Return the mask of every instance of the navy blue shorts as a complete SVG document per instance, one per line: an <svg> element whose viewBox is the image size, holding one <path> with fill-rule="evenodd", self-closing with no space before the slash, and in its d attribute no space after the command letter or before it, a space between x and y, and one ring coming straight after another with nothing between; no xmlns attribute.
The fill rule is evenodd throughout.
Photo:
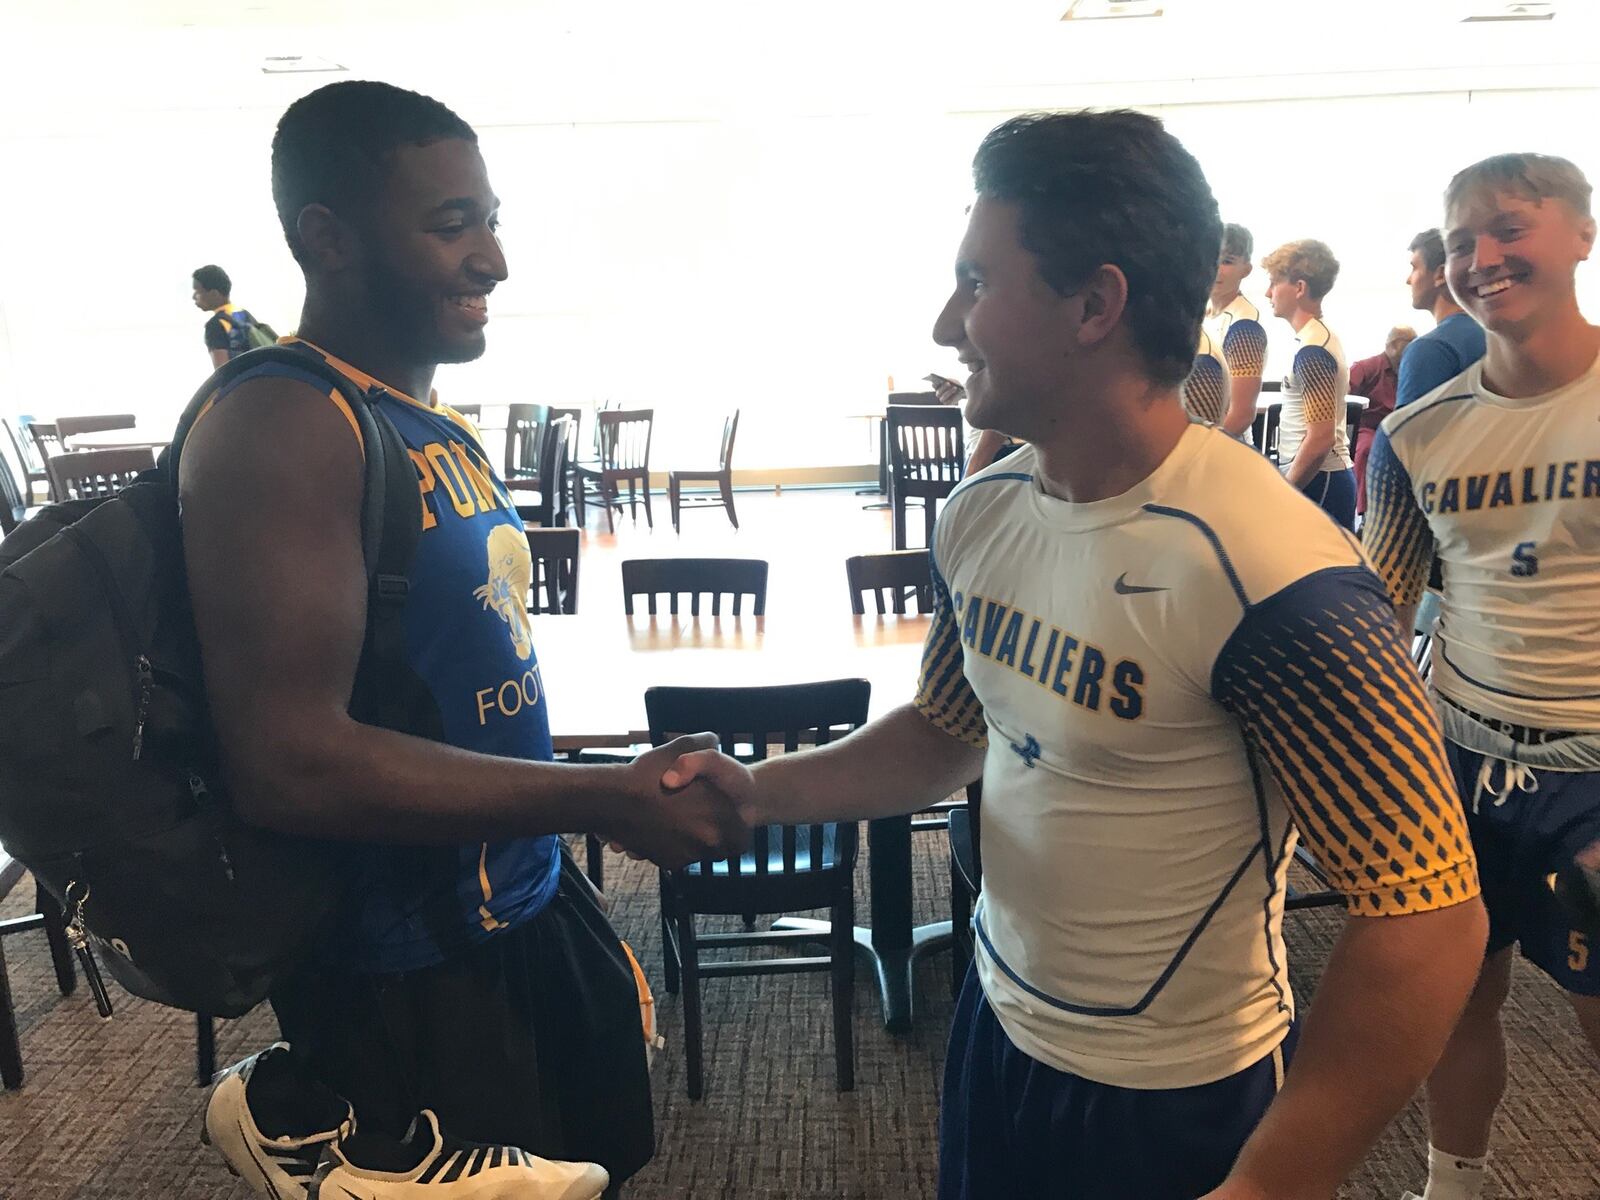
<svg viewBox="0 0 1600 1200"><path fill-rule="evenodd" d="M1171 1090L1117 1088L1056 1070L1029 1057L1009 1040L982 991L974 968L969 970L955 1014L945 1072L941 1113L939 1200L1193 1200L1222 1184L1244 1144L1276 1094L1297 1038L1294 1026L1278 1050L1243 1071L1210 1084Z"/></svg>
<svg viewBox="0 0 1600 1200"><path fill-rule="evenodd" d="M1348 469L1334 471L1324 471L1312 476L1301 490L1346 529L1354 532L1356 511L1356 488L1354 471Z"/></svg>
<svg viewBox="0 0 1600 1200"><path fill-rule="evenodd" d="M1446 750L1461 795L1478 864L1483 900L1490 918L1489 954L1517 944L1523 955L1569 993L1600 997L1600 949L1587 934L1573 928L1571 918L1550 889L1549 876L1570 865L1578 851L1600 838L1600 773L1560 772L1533 768L1538 790L1529 793L1513 789L1501 806L1486 791L1472 808L1484 756L1446 741ZM1494 783L1500 784L1503 765L1494 766Z"/></svg>

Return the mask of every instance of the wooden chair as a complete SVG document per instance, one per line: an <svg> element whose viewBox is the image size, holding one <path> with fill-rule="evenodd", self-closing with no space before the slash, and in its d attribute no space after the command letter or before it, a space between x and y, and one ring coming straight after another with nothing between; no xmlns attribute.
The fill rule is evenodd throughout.
<svg viewBox="0 0 1600 1200"><path fill-rule="evenodd" d="M1347 397L1345 404L1345 412L1347 439L1347 452L1353 457L1355 450L1360 421L1369 402L1365 398Z"/></svg>
<svg viewBox="0 0 1600 1200"><path fill-rule="evenodd" d="M26 518L30 497L26 496L4 455L0 455L0 535L9 534Z"/></svg>
<svg viewBox="0 0 1600 1200"><path fill-rule="evenodd" d="M46 476L48 497L52 500L59 500L49 473L49 464L52 457L66 452L66 447L55 422L32 422L26 427L35 449L37 458Z"/></svg>
<svg viewBox="0 0 1600 1200"><path fill-rule="evenodd" d="M137 474L154 467L154 454L149 448L137 449L115 449L66 453L53 455L48 463L52 495L57 502L113 495L131 483Z"/></svg>
<svg viewBox="0 0 1600 1200"><path fill-rule="evenodd" d="M906 511L908 501L914 497L923 499L925 522L925 545L931 546L936 521L935 502L949 495L963 477L964 450L961 412L954 407L890 406L885 423L889 452L890 501L893 509L893 549L907 550Z"/></svg>
<svg viewBox="0 0 1600 1200"><path fill-rule="evenodd" d="M577 611L580 538L578 529L554 528L535 528L526 531L533 562L533 581L528 606L530 613L574 615Z"/></svg>
<svg viewBox="0 0 1600 1200"><path fill-rule="evenodd" d="M949 812L948 829L951 882L952 959L951 996L958 995L973 957L975 947L972 926L972 912L981 890L980 813L983 783L980 778L967 786L965 806L952 807Z"/></svg>
<svg viewBox="0 0 1600 1200"><path fill-rule="evenodd" d="M537 468L516 482L506 481L514 496L527 494L531 485L538 485L532 501L517 504L517 510L525 522L532 521L547 529L567 525L566 492L560 483L566 470L568 439L568 417L548 424L539 431ZM511 434L508 430L508 459Z"/></svg>
<svg viewBox="0 0 1600 1200"><path fill-rule="evenodd" d="M642 487L647 523L653 528L649 478L649 456L653 425L653 409L605 410L598 414L598 462L578 463L574 471L575 505L578 525L585 523L585 484L593 482L606 511L608 531L614 532L613 506L620 508L619 484L628 484L630 516L636 520L638 488Z"/></svg>
<svg viewBox="0 0 1600 1200"><path fill-rule="evenodd" d="M573 503L575 466L581 458L580 429L584 409L573 407L552 407L548 410L552 421L567 417L571 422L567 439L566 467L562 481L563 491L562 506L564 511L570 511Z"/></svg>
<svg viewBox="0 0 1600 1200"><path fill-rule="evenodd" d="M70 445L71 439L77 435L96 432L132 429L136 427L136 417L132 414L110 414L75 417L61 417L57 419L56 426L63 441Z"/></svg>
<svg viewBox="0 0 1600 1200"><path fill-rule="evenodd" d="M25 477L26 494L30 504L34 502L36 489L48 490L48 477L35 451L31 437L21 435L13 421L7 417L4 421L5 430L13 451L18 469Z"/></svg>
<svg viewBox="0 0 1600 1200"><path fill-rule="evenodd" d="M846 559L847 580L851 595L852 613L865 616L865 595L872 593L878 616L886 613L885 594L893 613L903 615L907 612L907 600L914 600L916 613L931 614L933 608L930 557L930 551L925 548L880 554L854 556Z"/></svg>
<svg viewBox="0 0 1600 1200"><path fill-rule="evenodd" d="M854 904L852 878L858 850L858 825L849 823L757 827L740 858L697 862L679 870L661 872L662 921L668 992L683 991L688 1095L694 1101L704 1096L700 979L770 973L829 972L831 983L837 1089L854 1089L852 1012ZM865 679L755 688L650 688L645 697L652 744L660 745L685 731L717 731L723 751L747 762L764 760L775 743L792 753L803 743L824 744L859 727L867 721L871 685ZM697 914L789 913L824 907L830 910L829 954L818 957L702 962L702 948L791 945L819 939L812 930L699 934L694 923Z"/></svg>
<svg viewBox="0 0 1600 1200"><path fill-rule="evenodd" d="M539 488L538 465L545 430L550 420L550 409L544 405L530 404L513 404L508 406L505 446L502 477L508 489Z"/></svg>
<svg viewBox="0 0 1600 1200"><path fill-rule="evenodd" d="M1257 412L1252 424L1252 435L1255 448L1272 462L1279 461L1279 436L1282 404L1276 401Z"/></svg>
<svg viewBox="0 0 1600 1200"><path fill-rule="evenodd" d="M61 995L70 995L75 989L77 981L70 948L67 942L63 915L55 901L42 887L35 885L35 911L32 915L0 921L0 1085L9 1090L21 1088L23 1081L23 1070L18 1033L3 951L3 938L39 928L45 933ZM25 875L25 868L0 847L0 899L4 899Z"/></svg>
<svg viewBox="0 0 1600 1200"><path fill-rule="evenodd" d="M679 530L681 507L724 507L735 530L739 527L732 490L732 456L741 411L736 409L725 421L720 446L718 468L702 470L673 470L668 474L668 493L674 531ZM682 495L683 484L695 482L714 482L718 485L720 498L695 497L685 500Z"/></svg>
<svg viewBox="0 0 1600 1200"><path fill-rule="evenodd" d="M647 596L648 616L658 615L657 596L664 593L670 594L669 613L673 618L679 615L679 594L688 593L691 599L690 616L700 617L700 596L709 593L712 597L711 616L720 617L722 593L733 593L732 616L740 616L743 595L753 595L753 616L764 616L769 564L765 560L728 558L659 558L626 560L621 563L625 614L631 617L634 613L634 597L641 594Z"/></svg>

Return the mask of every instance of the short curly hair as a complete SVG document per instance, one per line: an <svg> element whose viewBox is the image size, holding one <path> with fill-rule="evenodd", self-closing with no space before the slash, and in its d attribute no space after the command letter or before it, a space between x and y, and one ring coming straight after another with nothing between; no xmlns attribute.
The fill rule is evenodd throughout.
<svg viewBox="0 0 1600 1200"><path fill-rule="evenodd" d="M1340 264L1326 244L1316 239L1304 239L1284 244L1264 258L1262 265L1271 278L1305 282L1311 299L1320 300L1331 290L1339 274Z"/></svg>

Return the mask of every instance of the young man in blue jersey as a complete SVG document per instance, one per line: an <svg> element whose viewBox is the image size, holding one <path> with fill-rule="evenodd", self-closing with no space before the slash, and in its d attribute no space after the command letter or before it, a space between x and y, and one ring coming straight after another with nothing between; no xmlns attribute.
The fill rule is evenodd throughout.
<svg viewBox="0 0 1600 1200"><path fill-rule="evenodd" d="M1348 363L1340 341L1323 319L1323 300L1336 281L1340 266L1327 245L1312 238L1284 244L1262 262L1269 275L1268 300L1274 314L1288 323L1296 334L1293 364L1282 385L1279 442L1281 470L1290 484L1307 495L1346 529L1355 529L1355 480L1343 404L1348 390Z"/></svg>
<svg viewBox="0 0 1600 1200"><path fill-rule="evenodd" d="M315 1170L322 1198L525 1195L553 1200L589 1200L637 1171L654 1153L651 1107L638 999L629 959L558 842L560 832L589 830L667 864L740 847L748 829L736 806L704 786L664 793L659 778L683 744L617 767L553 765L544 690L524 603L531 563L521 520L470 425L433 396L435 367L482 355L491 294L509 272L497 233L498 206L473 129L438 101L380 83L350 81L311 92L286 111L273 142L272 190L285 235L307 283L297 345L371 392L409 450L422 499L422 530L408 573L405 656L422 698L402 730L360 724L349 711L367 615L361 527L364 447L340 396L316 376L280 366L249 372L219 394L192 432L180 466L184 541L207 687L231 792L242 816L269 829L341 843L350 887L318 953L271 997L286 1042L232 1069L214 1089L205 1127L232 1167L265 1196L302 1197Z"/></svg>
<svg viewBox="0 0 1600 1200"><path fill-rule="evenodd" d="M1473 861L1437 730L1381 588L1352 540L1239 441L1188 419L1181 402L1221 238L1215 203L1197 163L1155 119L1128 111L1019 116L990 132L974 161L977 198L957 260L955 289L933 332L966 362L973 423L1024 439L1024 448L963 482L942 510L931 553L937 603L914 700L835 745L746 767L709 751L689 754L665 779L673 787L706 776L772 822L850 819L917 810L982 776L983 893L974 915L976 955L955 1014L942 1096L941 1200L1326 1200L1432 1066L1471 987L1485 932ZM1307 1019L1297 1022L1280 930L1287 872L1297 829L1321 858L1352 911Z"/></svg>
<svg viewBox="0 0 1600 1200"><path fill-rule="evenodd" d="M1455 302L1446 277L1446 252L1443 238L1438 229L1420 231L1410 244L1410 271L1407 278L1413 309L1430 312L1436 326L1409 346L1400 363L1395 408L1399 408L1415 401L1455 377L1484 356L1486 338L1482 327Z"/></svg>
<svg viewBox="0 0 1600 1200"><path fill-rule="evenodd" d="M1600 867L1600 551L1600 333L1578 310L1574 276L1596 241L1589 183L1570 161L1536 154L1507 154L1482 161L1456 174L1445 194L1445 270L1453 296L1486 333L1485 357L1383 422L1369 463L1368 550L1393 595L1401 628L1409 632L1434 554L1442 563L1443 590L1433 653L1431 687L1480 866L1490 925L1487 956L1466 1011L1428 1083L1431 1142L1426 1200L1476 1200L1485 1186L1492 1120L1507 1081L1499 1013L1509 986L1514 948L1565 990L1589 1042L1600 1052L1600 952L1591 930L1559 904L1549 882L1582 862Z"/></svg>

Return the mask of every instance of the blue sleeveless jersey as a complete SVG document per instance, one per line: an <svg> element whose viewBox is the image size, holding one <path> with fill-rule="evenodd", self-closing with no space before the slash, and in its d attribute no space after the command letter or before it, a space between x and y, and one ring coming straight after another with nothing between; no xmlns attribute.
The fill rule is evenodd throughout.
<svg viewBox="0 0 1600 1200"><path fill-rule="evenodd" d="M361 388L383 388L378 406L396 427L417 471L423 502L423 527L411 565L405 615L408 663L433 696L447 744L480 753L546 762L553 758L545 697L526 607L532 569L528 543L510 495L490 464L472 424L446 406L422 404L323 352L327 361ZM525 921L540 912L556 892L559 864L556 836L454 846L404 846L356 843L348 846L350 882L342 911L334 919L323 951L331 961L362 972L397 972L423 968ZM270 365L240 378L267 373L299 378L321 389L327 385L316 376ZM330 399L343 410L344 400L331 391Z"/></svg>

